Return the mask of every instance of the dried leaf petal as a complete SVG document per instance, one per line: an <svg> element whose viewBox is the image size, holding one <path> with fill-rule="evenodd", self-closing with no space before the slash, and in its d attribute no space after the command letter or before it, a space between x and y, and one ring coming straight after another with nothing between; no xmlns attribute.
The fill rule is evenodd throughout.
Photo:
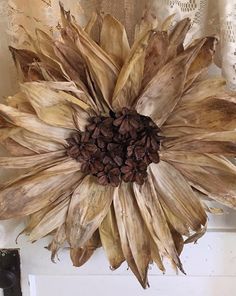
<svg viewBox="0 0 236 296"><path fill-rule="evenodd" d="M189 153L183 152L179 152L175 151L165 156L166 161L170 162L173 165L188 179L192 186L207 195L211 198L221 203L233 208L236 208L236 185L235 181L236 171L236 167L230 161L223 157L207 154Z"/></svg>
<svg viewBox="0 0 236 296"><path fill-rule="evenodd" d="M18 126L35 133L40 135L45 136L45 135L55 141L60 143L65 144L65 139L68 138L72 131L73 130L56 127L51 126L44 123L37 118L37 116L23 112L21 112L16 109L6 105L0 104L0 115L8 121Z"/></svg>
<svg viewBox="0 0 236 296"><path fill-rule="evenodd" d="M74 266L79 267L85 264L91 257L96 249L97 248L100 246L100 240L98 231L96 231L91 238L86 244L84 247L75 249L70 248L70 256Z"/></svg>
<svg viewBox="0 0 236 296"><path fill-rule="evenodd" d="M44 163L52 162L57 159L59 160L64 158L65 156L65 152L63 149L62 151L52 152L36 155L31 156L13 157L0 157L0 167L11 168L28 168L36 166L39 164L46 164Z"/></svg>
<svg viewBox="0 0 236 296"><path fill-rule="evenodd" d="M42 153L61 150L65 147L61 144L60 143L53 141L48 138L38 134L22 129L16 128L14 129L17 129L17 132L12 133L9 137L16 142L22 146L36 153Z"/></svg>
<svg viewBox="0 0 236 296"><path fill-rule="evenodd" d="M69 196L68 198L65 199L51 210L47 213L45 215L36 227L30 232L29 239L31 242L36 241L42 238L50 233L54 230L58 228L65 223L67 213L70 200Z"/></svg>
<svg viewBox="0 0 236 296"><path fill-rule="evenodd" d="M117 222L119 232L121 240L121 244L123 251L124 255L129 266L143 287L146 288L147 284L147 276L148 268L151 258L150 246L148 233L146 228L144 227L142 218L140 215L139 210L137 206L132 188L129 184L122 183L120 186L115 188L113 201Z"/></svg>
<svg viewBox="0 0 236 296"><path fill-rule="evenodd" d="M178 109L174 112L172 114L165 124L165 128L175 127L179 127L180 130L182 126L189 127L189 133L192 134L192 129L199 129L203 132L210 131L214 132L219 131L228 131L236 129L236 105L234 102L230 102L226 96L225 100L223 95L219 97L207 97L204 101L190 102L180 105Z"/></svg>
<svg viewBox="0 0 236 296"><path fill-rule="evenodd" d="M154 185L157 191L157 193L169 209L194 231L198 231L200 227L206 223L206 214L202 205L199 199L195 195L190 186L185 179L181 173L176 170L173 166L163 161L159 163L150 165L150 171L154 179ZM178 184L178 186L175 185Z"/></svg>
<svg viewBox="0 0 236 296"><path fill-rule="evenodd" d="M125 29L123 25L117 20L109 14L108 14L106 15L105 15L103 20L100 38L100 45L104 50L106 52L116 61L118 65L122 66L128 55L130 50L129 44Z"/></svg>
<svg viewBox="0 0 236 296"><path fill-rule="evenodd" d="M143 79L142 84L142 90L148 84L157 73L160 69L167 61L167 51L169 43L168 36L166 32L161 32L157 31L152 34L149 40L148 45L146 51L145 62Z"/></svg>
<svg viewBox="0 0 236 296"><path fill-rule="evenodd" d="M159 126L163 124L180 100L183 90L184 83L186 75L188 68L192 61L199 51L204 41L204 39L195 46L195 47L179 56L168 63L158 71L156 75L149 83L143 91L139 97L137 101L136 109L138 113L151 117L154 122Z"/></svg>
<svg viewBox="0 0 236 296"><path fill-rule="evenodd" d="M131 49L130 53L125 62L119 74L115 88L112 100L112 105L115 109L119 109L123 107L131 107L136 99L138 95L141 88L142 79L143 75L145 58L145 52L151 32L149 31L141 36L133 45Z"/></svg>
<svg viewBox="0 0 236 296"><path fill-rule="evenodd" d="M151 176L150 175L144 185L140 186L134 183L133 187L137 202L142 216L149 231L154 242L157 246L162 251L162 255L165 255L172 259L178 267L182 270L182 265L178 256L172 236L164 213L159 200L159 197L156 192Z"/></svg>
<svg viewBox="0 0 236 296"><path fill-rule="evenodd" d="M176 55L183 51L183 43L187 33L189 31L191 24L191 20L188 18L184 18L184 19L178 22L170 34L169 39L170 45L169 43L168 54L168 58L169 60L175 57L176 57Z"/></svg>
<svg viewBox="0 0 236 296"><path fill-rule="evenodd" d="M82 29L78 27L77 34L78 32L78 38L76 42L79 51L83 57L86 63L89 70L90 74L100 91L106 103L110 106L111 104L112 94L114 89L118 74L119 67L116 64L102 49L102 48L97 45Z"/></svg>
<svg viewBox="0 0 236 296"><path fill-rule="evenodd" d="M64 92L58 92L54 90L47 87L47 84L43 83L27 83L21 86L22 90L27 94L29 100L37 113L38 117L45 122L51 125L56 126L73 129L77 128L75 125L73 117L73 108L67 103L72 102L87 109L89 108L85 103L74 97ZM85 117L84 121L82 125L86 125L88 114L82 109L80 109L80 114Z"/></svg>
<svg viewBox="0 0 236 296"><path fill-rule="evenodd" d="M51 259L55 264L55 258L59 250L63 245L66 241L66 235L65 228L65 224L64 224L58 228L57 231L54 236L52 241L47 248L52 253L51 255Z"/></svg>
<svg viewBox="0 0 236 296"><path fill-rule="evenodd" d="M66 224L67 226L67 235L69 243L72 248L78 248L83 247L93 234L100 225L102 221L105 217L108 211L112 201L112 195L113 187L106 187L98 184L93 176L86 176L77 188L73 194L70 205Z"/></svg>
<svg viewBox="0 0 236 296"><path fill-rule="evenodd" d="M0 220L8 219L14 217L23 217L35 212L46 206L58 198L67 188L71 188L80 178L80 173L76 173L79 167L74 166L74 172L72 173L73 169L71 167L63 170L62 165L56 165L55 167L49 168L43 171L39 172L35 175L20 179L14 183L10 183L8 187L2 188L0 192Z"/></svg>
<svg viewBox="0 0 236 296"><path fill-rule="evenodd" d="M206 40L204 44L196 57L192 63L188 71L186 79L185 88L186 89L188 89L195 79L201 75L204 71L208 69L208 68L212 63L215 52L215 48L218 40L214 37L206 37Z"/></svg>
<svg viewBox="0 0 236 296"><path fill-rule="evenodd" d="M106 216L102 222L99 228L100 237L101 239L102 245L108 258L110 265L113 270L117 269L123 262L125 260L123 252L121 246L120 238L117 225L115 214L113 206L112 206L108 212Z"/></svg>

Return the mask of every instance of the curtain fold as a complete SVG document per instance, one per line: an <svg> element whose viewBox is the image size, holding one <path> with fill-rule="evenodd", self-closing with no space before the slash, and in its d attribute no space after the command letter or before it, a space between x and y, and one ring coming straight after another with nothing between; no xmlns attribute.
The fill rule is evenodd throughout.
<svg viewBox="0 0 236 296"><path fill-rule="evenodd" d="M217 50L216 60L216 64L222 68L222 72L227 81L229 89L236 90L236 0L138 0L134 1L128 0L63 0L62 2L66 8L71 10L78 21L83 24L93 11L98 11L104 13L110 13L116 16L126 26L130 40L133 39L135 25L140 19L146 6L148 6L160 22L170 14L175 14L175 19L178 20L184 17L190 17L192 21L192 25L189 36L189 42L194 38L205 35L213 34L220 37L220 43ZM0 73L2 78L0 81L0 91L1 95L8 95L14 92L16 88L16 76L13 64L8 49L8 45L11 44L17 47L27 47L27 38L21 26L24 26L29 31L33 31L37 27L53 33L57 35L58 29L58 22L60 13L59 9L58 0L0 0Z"/></svg>

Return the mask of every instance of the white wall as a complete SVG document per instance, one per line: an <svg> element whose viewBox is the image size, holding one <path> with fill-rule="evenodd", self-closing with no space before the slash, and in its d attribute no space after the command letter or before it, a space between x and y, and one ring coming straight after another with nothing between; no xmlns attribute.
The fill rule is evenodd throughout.
<svg viewBox="0 0 236 296"><path fill-rule="evenodd" d="M0 248L8 247L6 248L16 247L20 248L22 271L22 284L24 296L29 296L29 275L32 275L31 280L37 289L37 293L30 296L49 296L53 295L62 296L81 296L91 296L96 294L96 296L117 295L122 295L127 289L129 295L142 296L142 295L149 296L158 295L163 296L178 295L185 296L190 295L188 291L192 291L191 296L231 296L235 295L234 290L236 287L236 250L235 246L236 236L236 232L230 230L236 220L234 215L227 215L226 224L222 218L216 217L210 221L210 228L215 230L209 232L199 241L197 245L186 245L185 249L181 257L187 276L176 276L169 267L165 276L160 273L155 266L150 266L150 280L151 288L146 291L142 290L127 268L126 264L123 264L120 269L114 272L110 270L102 249L99 249L85 266L78 268L72 267L67 249L59 253L60 261L56 264L51 263L50 258L50 253L44 248L48 242L48 238L33 244L28 242L25 236L20 237L17 246L15 243L15 238L22 229L23 225L20 220L6 221L0 222ZM224 227L229 231L215 231L220 227ZM220 219L220 224L216 221ZM33 285L31 288L35 291Z"/></svg>

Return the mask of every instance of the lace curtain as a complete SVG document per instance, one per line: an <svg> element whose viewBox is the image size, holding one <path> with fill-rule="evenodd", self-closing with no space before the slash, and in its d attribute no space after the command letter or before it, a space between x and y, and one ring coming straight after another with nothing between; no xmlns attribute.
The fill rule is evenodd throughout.
<svg viewBox="0 0 236 296"><path fill-rule="evenodd" d="M149 6L160 22L171 14L175 14L176 20L186 17L190 17L192 21L192 27L189 35L189 39L205 35L213 34L220 37L220 42L218 46L215 64L222 68L222 72L228 83L229 88L236 91L236 0L135 0L65 0L61 1L67 9L71 9L79 22L83 23L93 11L101 11L105 13L112 13L125 24L130 39L133 38L135 24L139 21L146 6ZM29 30L38 27L56 34L58 30L59 9L58 0L0 0L0 32L1 36L0 43L0 93L4 96L13 93L17 87L15 70L8 49L8 45L11 44L18 47L23 47L27 46L27 41L26 34L23 33L22 25Z"/></svg>

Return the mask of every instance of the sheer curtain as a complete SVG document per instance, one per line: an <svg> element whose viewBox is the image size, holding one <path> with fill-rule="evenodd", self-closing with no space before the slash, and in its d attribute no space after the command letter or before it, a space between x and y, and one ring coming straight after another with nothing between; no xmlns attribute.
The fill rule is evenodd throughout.
<svg viewBox="0 0 236 296"><path fill-rule="evenodd" d="M135 0L66 0L62 1L66 8L71 10L79 22L83 23L90 16L93 11L101 11L105 13L111 13L123 22L127 29L130 40L133 38L135 24L139 21L146 6L151 7L151 11L155 14L158 20L161 21L171 14L175 14L175 20L185 17L190 17L192 21L192 27L189 35L189 39L199 36L213 34L220 37L220 42L217 49L216 64L222 68L223 75L227 80L229 88L236 90L236 0ZM59 17L59 0L0 0L0 78L0 94L4 96L14 92L17 85L15 72L8 49L9 44L19 47L27 47L27 38L21 26L22 25L30 31L34 31L35 26L56 34Z"/></svg>

